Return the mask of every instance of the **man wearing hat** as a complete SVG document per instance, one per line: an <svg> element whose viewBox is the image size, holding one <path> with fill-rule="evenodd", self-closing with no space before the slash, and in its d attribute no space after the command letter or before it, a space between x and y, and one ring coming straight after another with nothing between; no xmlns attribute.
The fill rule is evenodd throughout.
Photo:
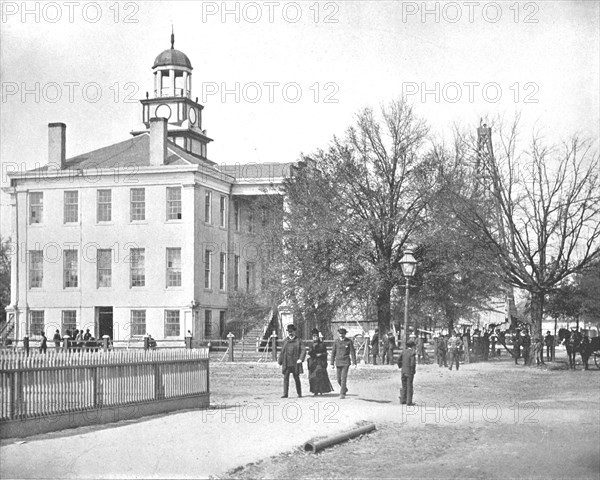
<svg viewBox="0 0 600 480"><path fill-rule="evenodd" d="M373 336L370 343L371 344L372 354L372 359L373 365L377 365L377 358L379 355L379 332L378 328L376 328Z"/></svg>
<svg viewBox="0 0 600 480"><path fill-rule="evenodd" d="M354 366L357 366L355 350L353 343L350 339L346 338L347 329L342 328L338 329L339 339L335 341L332 349L331 366L337 368L337 381L341 388L340 393L340 398L344 399L347 392L347 377L349 368L351 361Z"/></svg>
<svg viewBox="0 0 600 480"><path fill-rule="evenodd" d="M413 394L413 382L416 371L416 358L415 343L410 340L406 344L406 348L402 351L400 353L397 365L401 370L401 379L402 385L400 399L400 404L406 404L410 406L414 405L412 400Z"/></svg>
<svg viewBox="0 0 600 480"><path fill-rule="evenodd" d="M284 376L284 389L282 398L288 398L289 382L289 377L292 373L295 383L298 397L302 397L301 385L299 376L302 371L302 362L304 361L306 353L301 341L296 336L296 327L291 323L287 328L288 337L284 341L283 346L278 358L278 362L282 367L282 372Z"/></svg>

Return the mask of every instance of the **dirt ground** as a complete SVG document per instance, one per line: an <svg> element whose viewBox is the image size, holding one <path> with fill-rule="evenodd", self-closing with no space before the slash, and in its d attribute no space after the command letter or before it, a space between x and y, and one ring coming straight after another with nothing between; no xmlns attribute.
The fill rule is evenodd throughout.
<svg viewBox="0 0 600 480"><path fill-rule="evenodd" d="M347 399L341 400L335 393L315 398L309 395L306 374L302 379L305 396L297 399L292 385L289 399L281 399L282 374L275 363L210 363L211 409L193 410L111 424L73 429L29 438L3 441L0 450L0 478L409 478L600 478L600 371L593 366L590 371L567 371L564 352L559 350L559 361L546 368L517 366L505 355L499 360L463 365L458 372L432 365L419 365L415 381L415 407L398 405L400 373L396 366L361 365L350 370ZM312 439L329 437L372 422L377 431L313 454L304 451L303 444ZM335 388L334 370L328 370Z"/></svg>
<svg viewBox="0 0 600 480"><path fill-rule="evenodd" d="M350 372L350 393L346 400L330 397L336 408L330 410L332 417L350 414L355 420L355 427L373 422L378 429L374 432L315 454L306 452L300 447L250 465L231 470L220 478L479 478L600 478L600 372L593 364L590 371L566 370L564 352L558 351L558 362L545 367L528 367L517 365L505 356L495 361L462 365L458 372L432 365L420 365L415 380L415 407L400 406L398 401L399 371L393 366L362 366ZM270 378L265 391L279 385ZM228 379L240 386L240 378ZM249 370L246 376L255 378Z"/></svg>

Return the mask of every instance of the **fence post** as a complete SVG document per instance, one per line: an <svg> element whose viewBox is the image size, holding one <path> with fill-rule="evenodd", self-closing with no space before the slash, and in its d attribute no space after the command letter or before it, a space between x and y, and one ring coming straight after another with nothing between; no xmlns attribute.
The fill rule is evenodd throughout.
<svg viewBox="0 0 600 480"><path fill-rule="evenodd" d="M69 349L69 343L70 337L69 335L65 335L63 338L63 349L66 351L70 350Z"/></svg>
<svg viewBox="0 0 600 480"><path fill-rule="evenodd" d="M25 353L28 357L29 353L29 337L26 335L23 339L23 345L24 347Z"/></svg>
<svg viewBox="0 0 600 480"><path fill-rule="evenodd" d="M160 400L164 398L164 387L160 370L160 364L156 363L154 365L155 387L155 400Z"/></svg>
<svg viewBox="0 0 600 480"><path fill-rule="evenodd" d="M103 344L103 349L106 353L108 350L109 346L109 342L110 338L108 335L104 335L102 338Z"/></svg>
<svg viewBox="0 0 600 480"><path fill-rule="evenodd" d="M273 331L271 337L272 357L274 361L277 361L277 336L276 331Z"/></svg>
<svg viewBox="0 0 600 480"><path fill-rule="evenodd" d="M10 419L15 419L16 417L17 394L17 383L18 372L9 372L10 378Z"/></svg>
<svg viewBox="0 0 600 480"><path fill-rule="evenodd" d="M227 336L228 342L229 361L234 363L234 349L233 351L234 345L234 341L233 343L234 338L234 334L230 331Z"/></svg>
<svg viewBox="0 0 600 480"><path fill-rule="evenodd" d="M193 337L190 331L188 330L185 337L185 345L186 349L192 349L192 343Z"/></svg>

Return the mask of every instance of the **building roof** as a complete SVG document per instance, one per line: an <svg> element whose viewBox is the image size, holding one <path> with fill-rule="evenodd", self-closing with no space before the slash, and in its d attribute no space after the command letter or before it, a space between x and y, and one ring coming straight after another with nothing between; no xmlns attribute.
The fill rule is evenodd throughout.
<svg viewBox="0 0 600 480"><path fill-rule="evenodd" d="M150 166L149 151L149 133L144 133L124 141L73 157L66 160L66 169L112 169L136 166L142 167ZM195 157L171 141L167 141L167 157L164 165L198 165L213 168L217 171L214 162ZM47 169L49 165L45 165L31 171Z"/></svg>
<svg viewBox="0 0 600 480"><path fill-rule="evenodd" d="M193 68L189 59L184 53L172 47L172 48L165 50L157 56L154 62L153 68L161 66L178 66L185 67L191 70Z"/></svg>
<svg viewBox="0 0 600 480"><path fill-rule="evenodd" d="M250 181L261 179L265 180L271 178L285 178L290 177L291 170L293 163L290 162L286 163L255 163L227 165L224 164L217 166L222 172L232 176L239 181L245 180Z"/></svg>

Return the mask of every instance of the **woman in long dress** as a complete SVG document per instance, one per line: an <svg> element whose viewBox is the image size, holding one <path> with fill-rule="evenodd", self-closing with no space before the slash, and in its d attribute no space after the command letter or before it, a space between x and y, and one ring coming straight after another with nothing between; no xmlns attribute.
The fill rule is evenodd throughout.
<svg viewBox="0 0 600 480"><path fill-rule="evenodd" d="M313 329L312 332L313 342L308 351L308 363L310 392L315 396L319 394L327 393L333 391L333 388L329 379L327 371L327 350L326 346L320 338L318 329Z"/></svg>

